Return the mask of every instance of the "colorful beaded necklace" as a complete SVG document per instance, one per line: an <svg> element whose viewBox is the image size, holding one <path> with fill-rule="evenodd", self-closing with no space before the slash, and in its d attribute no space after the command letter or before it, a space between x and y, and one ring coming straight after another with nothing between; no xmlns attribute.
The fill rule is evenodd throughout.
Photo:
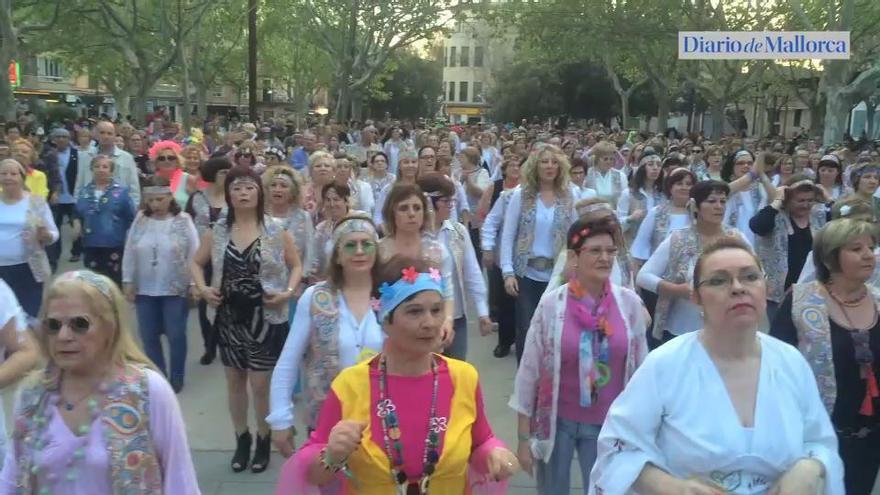
<svg viewBox="0 0 880 495"><path fill-rule="evenodd" d="M387 360L384 354L379 358L379 394L377 406L377 415L382 421L384 446L391 465L391 475L397 487L396 491L397 495L408 495L410 483L404 470L403 448L401 438L400 425L394 402L387 396ZM439 381L438 366L436 360L432 356L431 367L433 378L433 386L428 430L423 457L423 473L418 484L418 493L424 495L428 494L429 484L439 458L438 446L441 432L445 430L445 418L436 418Z"/></svg>

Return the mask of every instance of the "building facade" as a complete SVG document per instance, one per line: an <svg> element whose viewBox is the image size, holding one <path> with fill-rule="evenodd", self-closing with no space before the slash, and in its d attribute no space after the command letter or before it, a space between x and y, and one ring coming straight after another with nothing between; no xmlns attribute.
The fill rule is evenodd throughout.
<svg viewBox="0 0 880 495"><path fill-rule="evenodd" d="M477 16L463 12L451 33L443 40L443 98L442 113L452 123L484 122L491 107L488 96L494 85L494 74L513 54L513 37L508 34L501 33ZM491 4L483 4L482 8L491 8Z"/></svg>

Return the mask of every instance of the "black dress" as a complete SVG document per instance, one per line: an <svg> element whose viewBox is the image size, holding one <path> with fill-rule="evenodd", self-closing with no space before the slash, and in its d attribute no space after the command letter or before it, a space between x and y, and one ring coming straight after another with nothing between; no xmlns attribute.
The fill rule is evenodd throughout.
<svg viewBox="0 0 880 495"><path fill-rule="evenodd" d="M289 330L287 323L277 324L269 324L264 320L263 291L259 278L260 262L260 239L258 238L240 253L232 242L228 242L224 255L224 264L220 289L222 301L217 310L215 325L217 330L221 360L224 366L240 369L256 371L270 371L274 368L282 349Z"/></svg>

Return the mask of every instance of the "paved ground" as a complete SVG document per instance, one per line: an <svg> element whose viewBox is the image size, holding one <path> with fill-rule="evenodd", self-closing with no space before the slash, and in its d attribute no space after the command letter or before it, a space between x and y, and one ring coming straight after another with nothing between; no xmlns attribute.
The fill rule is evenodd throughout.
<svg viewBox="0 0 880 495"><path fill-rule="evenodd" d="M248 471L236 474L229 468L234 442L232 428L227 411L225 385L222 367L218 360L209 366L202 366L198 362L203 350L196 314L192 310L189 320L189 348L185 388L178 396L185 419L189 439L202 493L206 495L272 495L283 458L274 451L269 470L256 476ZM492 352L496 342L495 337L480 338L478 331L471 331L469 337L469 360L480 370L486 408L495 433L511 446L516 444L516 416L506 405L512 392L516 358L512 355L500 360L493 357ZM512 481L510 495L532 495L536 493L533 480L526 475L520 473ZM574 469L572 475L573 493L579 493L582 486L578 469ZM67 263L62 263L62 270L70 268ZM880 495L880 484L873 493ZM255 423L252 418L250 423L253 431ZM298 425L301 432L305 429Z"/></svg>

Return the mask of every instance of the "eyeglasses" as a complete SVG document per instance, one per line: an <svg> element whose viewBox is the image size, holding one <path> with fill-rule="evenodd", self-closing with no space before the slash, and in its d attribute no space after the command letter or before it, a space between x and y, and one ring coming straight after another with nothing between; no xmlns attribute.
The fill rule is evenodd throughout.
<svg viewBox="0 0 880 495"><path fill-rule="evenodd" d="M344 254L351 256L357 254L359 249L366 254L371 254L375 251L376 243L371 240L350 240L342 244L342 250Z"/></svg>
<svg viewBox="0 0 880 495"><path fill-rule="evenodd" d="M714 274L707 279L699 282L697 286L701 287L705 286L714 289L730 289L733 285L734 277L743 287L754 287L761 284L764 280L764 273L758 270L748 270L735 277L727 273L718 273Z"/></svg>
<svg viewBox="0 0 880 495"><path fill-rule="evenodd" d="M603 254L610 258L614 258L618 255L619 249L617 248L608 248L593 247L589 248L583 248L578 252L585 253L591 257L596 258L600 258Z"/></svg>
<svg viewBox="0 0 880 495"><path fill-rule="evenodd" d="M173 155L164 155L162 156L158 156L156 159L157 162L172 161L176 161L178 160L177 156Z"/></svg>
<svg viewBox="0 0 880 495"><path fill-rule="evenodd" d="M53 318L47 318L43 320L42 327L45 333L49 335L57 335L65 324L77 335L83 335L89 331L91 323L87 317L83 316L77 316L65 320Z"/></svg>

